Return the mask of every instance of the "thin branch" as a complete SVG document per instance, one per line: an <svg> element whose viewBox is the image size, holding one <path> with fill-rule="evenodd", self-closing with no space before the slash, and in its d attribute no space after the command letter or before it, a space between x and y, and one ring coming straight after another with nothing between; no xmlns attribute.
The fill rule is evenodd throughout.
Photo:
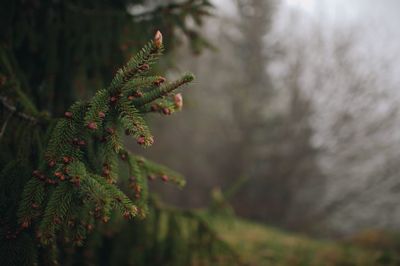
<svg viewBox="0 0 400 266"><path fill-rule="evenodd" d="M40 121L37 118L30 115L26 114L22 112L17 112L17 108L9 103L7 102L7 98L5 97L0 96L0 102L5 108L16 116L20 118L28 121L32 123L32 124L36 124Z"/></svg>

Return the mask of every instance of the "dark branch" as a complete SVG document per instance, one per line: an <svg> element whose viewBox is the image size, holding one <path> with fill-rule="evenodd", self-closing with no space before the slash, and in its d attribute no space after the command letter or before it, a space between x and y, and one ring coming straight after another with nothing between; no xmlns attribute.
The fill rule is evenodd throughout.
<svg viewBox="0 0 400 266"><path fill-rule="evenodd" d="M14 115L20 118L28 121L34 124L38 123L40 121L35 117L31 116L22 112L17 112L17 108L9 103L7 100L7 98L5 97L0 96L0 101L1 103L4 107L6 109Z"/></svg>

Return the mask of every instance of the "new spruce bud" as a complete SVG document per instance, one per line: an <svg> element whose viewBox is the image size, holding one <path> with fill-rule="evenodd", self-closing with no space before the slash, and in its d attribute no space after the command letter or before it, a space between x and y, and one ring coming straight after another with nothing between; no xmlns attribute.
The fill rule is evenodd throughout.
<svg viewBox="0 0 400 266"><path fill-rule="evenodd" d="M166 182L170 179L169 178L168 176L164 174L164 175L161 176L162 181Z"/></svg>
<svg viewBox="0 0 400 266"><path fill-rule="evenodd" d="M175 105L178 110L181 110L183 106L183 98L181 93L179 93L174 96L174 101Z"/></svg>
<svg viewBox="0 0 400 266"><path fill-rule="evenodd" d="M72 118L73 114L74 113L68 111L64 113L64 116L67 118Z"/></svg>
<svg viewBox="0 0 400 266"><path fill-rule="evenodd" d="M90 122L87 126L88 129L93 130L97 129L97 124L94 122Z"/></svg>
<svg viewBox="0 0 400 266"><path fill-rule="evenodd" d="M160 31L157 31L154 38L154 43L155 45L159 50L162 46L163 42L163 37Z"/></svg>

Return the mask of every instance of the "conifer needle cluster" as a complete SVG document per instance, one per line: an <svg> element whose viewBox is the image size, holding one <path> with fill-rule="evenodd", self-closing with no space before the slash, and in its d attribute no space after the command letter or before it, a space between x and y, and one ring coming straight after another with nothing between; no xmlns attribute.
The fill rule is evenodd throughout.
<svg viewBox="0 0 400 266"><path fill-rule="evenodd" d="M117 72L109 87L98 91L89 102L80 101L73 104L63 117L58 119L52 130L45 154L45 161L35 170L24 188L17 215L19 226L17 232L10 233L11 237L24 230L34 230L37 239L43 244L52 244L60 234L65 241L80 245L98 221L108 223L112 210L117 210L127 219L146 216L148 191L147 182L158 177L165 182L174 182L180 186L184 185L184 180L179 174L128 151L123 142L123 134L131 136L140 145L146 147L152 145L154 140L143 116L150 111L168 115L182 108L182 97L180 93L174 93L176 89L193 80L193 74L186 74L176 81L168 82L164 77L148 75L149 70L162 53L163 49L162 34L158 31L153 39L135 56ZM129 172L129 184L133 197L129 197L118 187L119 173L124 163Z"/></svg>

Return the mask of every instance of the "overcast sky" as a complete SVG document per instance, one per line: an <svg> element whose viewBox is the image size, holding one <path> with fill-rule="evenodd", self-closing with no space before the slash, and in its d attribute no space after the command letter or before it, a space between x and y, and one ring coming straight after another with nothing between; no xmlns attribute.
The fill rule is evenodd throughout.
<svg viewBox="0 0 400 266"><path fill-rule="evenodd" d="M297 11L306 19L313 21L327 29L339 27L350 30L357 30L358 35L361 40L358 45L366 50L371 54L376 53L378 57L382 56L387 58L400 69L400 64L396 64L400 59L400 0L276 0L281 4L280 9L283 16L290 16L290 11ZM230 15L235 14L235 0L212 0L218 9L218 13ZM293 25L296 31L302 31L299 25Z"/></svg>
<svg viewBox="0 0 400 266"><path fill-rule="evenodd" d="M371 27L371 30L375 29L384 29L400 37L400 0L277 0L282 4L282 8L296 9L304 13L305 16L311 16L322 21L330 21L336 23L359 23ZM214 4L219 8L220 12L225 13L234 13L234 0L213 0Z"/></svg>

